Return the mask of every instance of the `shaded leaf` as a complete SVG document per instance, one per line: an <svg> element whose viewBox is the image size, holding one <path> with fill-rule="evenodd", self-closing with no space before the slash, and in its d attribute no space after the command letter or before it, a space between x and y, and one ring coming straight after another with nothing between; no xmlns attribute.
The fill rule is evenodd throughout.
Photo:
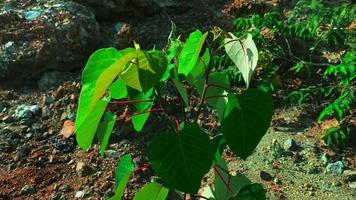
<svg viewBox="0 0 356 200"><path fill-rule="evenodd" d="M238 194L232 199L235 200L265 200L266 198L265 192L266 194L266 192L261 184L253 183L242 188Z"/></svg>
<svg viewBox="0 0 356 200"><path fill-rule="evenodd" d="M243 159L246 159L254 150L269 127L273 112L273 99L268 93L255 89L249 89L236 96L232 95L229 96L229 101L224 114L224 118L221 123L222 131L226 141L233 152Z"/></svg>
<svg viewBox="0 0 356 200"><path fill-rule="evenodd" d="M187 107L189 106L189 104L187 90L184 85L183 83L182 83L178 80L174 78L172 78L173 83L174 81L175 87L176 87L184 102Z"/></svg>
<svg viewBox="0 0 356 200"><path fill-rule="evenodd" d="M105 150L109 142L110 137L114 126L116 121L117 117L116 115L110 112L105 112L103 116L103 119L99 124L97 131L97 135L99 140L100 146L100 152L101 156L104 156Z"/></svg>
<svg viewBox="0 0 356 200"><path fill-rule="evenodd" d="M187 193L196 194L200 186L201 181L203 177L210 169L213 159L210 140L207 134L202 131L197 124L191 124L185 126L183 130L177 133L162 133L154 137L152 141L148 146L147 155L152 167L156 174L162 178L165 183L174 188Z"/></svg>

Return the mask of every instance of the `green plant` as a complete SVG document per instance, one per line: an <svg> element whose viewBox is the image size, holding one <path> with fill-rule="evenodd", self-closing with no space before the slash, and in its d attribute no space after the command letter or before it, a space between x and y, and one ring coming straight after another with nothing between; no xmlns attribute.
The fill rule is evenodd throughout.
<svg viewBox="0 0 356 200"><path fill-rule="evenodd" d="M83 72L82 84L75 126L76 137L79 146L86 150L90 147L96 134L99 140L101 156L105 155L105 150L115 123L124 119L130 119L136 131L141 131L152 112L166 112L169 116L168 109L160 102L165 101L160 95L162 89L172 83L176 88L186 108L196 108L197 112L192 113L194 117L186 117L185 109L182 109L182 116L172 115L175 130L170 130L167 126L167 131L155 134L148 146L147 155L150 165L156 174L162 178L164 186L154 183L147 185L138 193L134 199L138 199L145 194L151 194L147 199L160 194L163 200L167 192L166 188L170 188L194 195L198 192L203 177L212 167L216 171L217 163L221 158L221 151L228 146L237 156L245 159L252 153L269 126L273 112L273 100L269 94L260 90L248 88L257 63L258 57L257 49L249 33L243 40L230 33L221 47L217 41L215 34L213 39L208 39L208 32L203 33L198 30L189 35L188 39L184 43L172 33L166 50L141 50L137 43L134 48L119 50L112 48L99 49L90 57ZM241 73L247 89L238 91L231 86L226 69L217 70L212 68L211 58L224 49L227 56L231 58ZM221 125L220 130L222 134L213 138L199 126L197 122L205 107L212 107ZM111 199L119 199L130 175L134 169L131 158L128 156L121 159L116 174L116 195ZM258 193L264 200L264 190L258 185L247 184L244 188L237 190L229 190L228 198L234 198L252 193ZM133 113L118 117L116 112L110 109L110 104L131 105L130 109ZM196 103L192 102L186 85L195 87L200 99ZM235 181L241 181L240 177Z"/></svg>

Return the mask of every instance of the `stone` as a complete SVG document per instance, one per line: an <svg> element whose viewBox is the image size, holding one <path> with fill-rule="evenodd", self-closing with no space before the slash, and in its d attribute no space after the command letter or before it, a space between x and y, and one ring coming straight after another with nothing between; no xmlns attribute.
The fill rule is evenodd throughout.
<svg viewBox="0 0 356 200"><path fill-rule="evenodd" d="M334 163L329 163L326 168L327 173L333 176L337 176L342 174L344 166L343 162L339 161L338 161Z"/></svg>
<svg viewBox="0 0 356 200"><path fill-rule="evenodd" d="M72 1L55 0L39 1L15 0L17 1L6 1L0 5L0 49L6 49L0 52L0 78L10 79L15 75L18 79L25 78L39 78L42 73L48 70L69 70L83 67L88 57L94 50L98 48L101 40L100 35L99 26L95 18L93 10Z"/></svg>
<svg viewBox="0 0 356 200"><path fill-rule="evenodd" d="M120 154L121 156L120 152L119 152L115 150L107 150L106 153L107 156L111 158L120 158Z"/></svg>
<svg viewBox="0 0 356 200"><path fill-rule="evenodd" d="M356 181L356 170L345 170L343 173L344 181L347 182L351 182Z"/></svg>
<svg viewBox="0 0 356 200"><path fill-rule="evenodd" d="M272 175L265 171L260 171L260 178L265 181L272 181L274 177Z"/></svg>
<svg viewBox="0 0 356 200"><path fill-rule="evenodd" d="M77 161L76 167L76 171L79 176L82 177L88 176L90 174L91 170L90 166L85 163L86 162L80 161L78 163Z"/></svg>
<svg viewBox="0 0 356 200"><path fill-rule="evenodd" d="M22 104L17 107L15 111L15 116L20 119L27 119L38 114L40 110L40 107L37 105L33 105L29 106Z"/></svg>
<svg viewBox="0 0 356 200"><path fill-rule="evenodd" d="M356 182L351 182L350 184L349 182L349 187L353 189L356 189Z"/></svg>
<svg viewBox="0 0 356 200"><path fill-rule="evenodd" d="M84 198L85 196L85 192L83 191L77 191L75 194L75 198Z"/></svg>
<svg viewBox="0 0 356 200"><path fill-rule="evenodd" d="M22 187L20 192L22 195L26 195L35 193L35 191L36 191L34 186L32 185L24 185L26 186Z"/></svg>
<svg viewBox="0 0 356 200"><path fill-rule="evenodd" d="M284 150L289 151L296 151L298 148L298 146L296 142L292 139L289 139L285 141L283 145Z"/></svg>

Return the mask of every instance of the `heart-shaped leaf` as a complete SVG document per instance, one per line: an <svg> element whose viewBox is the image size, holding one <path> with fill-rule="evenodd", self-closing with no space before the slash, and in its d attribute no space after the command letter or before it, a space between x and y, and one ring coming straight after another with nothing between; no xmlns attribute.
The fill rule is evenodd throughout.
<svg viewBox="0 0 356 200"><path fill-rule="evenodd" d="M229 95L229 101L224 114L224 118L221 123L222 131L226 141L232 151L243 159L245 159L251 154L266 132L270 124L273 112L273 99L268 93L255 89L249 89L237 96Z"/></svg>
<svg viewBox="0 0 356 200"><path fill-rule="evenodd" d="M229 33L231 37L232 38L226 38L225 41L225 50L227 54L232 60L241 73L248 89L250 82L253 73L256 67L258 59L258 51L256 46L252 39L252 35L248 34L246 39L241 40L235 36L231 33Z"/></svg>
<svg viewBox="0 0 356 200"><path fill-rule="evenodd" d="M128 94L127 87L124 81L120 79L118 79L110 86L109 91L110 96L114 99L119 99L126 98Z"/></svg>
<svg viewBox="0 0 356 200"><path fill-rule="evenodd" d="M193 194L196 194L200 186L201 181L203 177L209 170L212 164L213 156L210 140L207 134L202 131L197 124L191 124L186 126L183 130L177 133L162 133L156 136L148 146L147 155L153 169L157 175L161 177L166 184L181 191Z"/></svg>

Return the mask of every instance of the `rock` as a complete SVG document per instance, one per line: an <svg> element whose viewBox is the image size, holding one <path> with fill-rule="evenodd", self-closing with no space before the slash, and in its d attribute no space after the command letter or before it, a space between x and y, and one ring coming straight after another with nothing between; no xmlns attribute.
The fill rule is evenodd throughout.
<svg viewBox="0 0 356 200"><path fill-rule="evenodd" d="M327 173L333 176L341 175L343 171L344 165L341 161L338 161L334 163L329 163L326 168Z"/></svg>
<svg viewBox="0 0 356 200"><path fill-rule="evenodd" d="M276 139L273 139L272 143L269 147L270 151L271 150L273 158L276 159L280 157L282 152L283 152L283 149L280 144Z"/></svg>
<svg viewBox="0 0 356 200"><path fill-rule="evenodd" d="M347 182L351 182L356 181L356 170L345 170L343 173L344 181Z"/></svg>
<svg viewBox="0 0 356 200"><path fill-rule="evenodd" d="M33 185L25 185L25 186L21 188L21 195L26 195L35 193L35 189Z"/></svg>
<svg viewBox="0 0 356 200"><path fill-rule="evenodd" d="M75 198L84 198L85 196L85 192L83 191L79 191L75 193Z"/></svg>
<svg viewBox="0 0 356 200"><path fill-rule="evenodd" d="M119 152L115 150L107 150L106 153L107 156L111 158L120 158L120 154L121 156L120 152Z"/></svg>
<svg viewBox="0 0 356 200"><path fill-rule="evenodd" d="M51 116L51 112L49 108L46 106L42 108L42 118L46 118L45 119L50 117Z"/></svg>
<svg viewBox="0 0 356 200"><path fill-rule="evenodd" d="M272 181L273 180L273 176L267 172L263 171L260 171L260 178L265 181Z"/></svg>
<svg viewBox="0 0 356 200"><path fill-rule="evenodd" d="M77 174L81 177L88 176L90 174L91 170L90 166L85 163L86 162L80 161L79 161L76 166L76 170Z"/></svg>
<svg viewBox="0 0 356 200"><path fill-rule="evenodd" d="M17 107L15 111L15 116L20 119L30 118L38 114L40 110L40 107L37 105L33 105L29 106L22 104Z"/></svg>
<svg viewBox="0 0 356 200"><path fill-rule="evenodd" d="M11 78L14 74L18 79L25 78L37 78L45 71L49 69L67 70L77 68L84 66L89 54L98 48L100 38L99 29L94 13L86 7L72 1L56 0L50 0L46 1L42 0L33 1L21 0L15 1L6 1L0 5L0 49L6 49L0 52L0 78Z"/></svg>
<svg viewBox="0 0 356 200"><path fill-rule="evenodd" d="M355 189L356 189L356 182L351 182L349 185L350 188Z"/></svg>
<svg viewBox="0 0 356 200"><path fill-rule="evenodd" d="M285 141L283 145L284 150L289 151L296 151L298 148L298 146L296 142L292 139L289 139Z"/></svg>
<svg viewBox="0 0 356 200"><path fill-rule="evenodd" d="M51 72L46 72L43 74L38 82L38 87L39 89L44 91L46 90L53 89L58 83L62 73L54 71L49 71ZM47 102L49 102L48 99Z"/></svg>

